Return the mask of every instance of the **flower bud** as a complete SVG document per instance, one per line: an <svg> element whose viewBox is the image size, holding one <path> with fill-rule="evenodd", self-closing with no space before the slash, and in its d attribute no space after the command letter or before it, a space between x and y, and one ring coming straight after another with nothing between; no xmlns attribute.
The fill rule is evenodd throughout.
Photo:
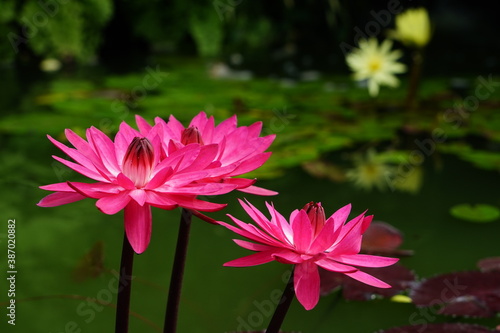
<svg viewBox="0 0 500 333"><path fill-rule="evenodd" d="M315 203L311 201L311 202L307 203L303 208L308 215L308 216L313 227L314 233L315 236L319 234L319 233L322 229L325 223L325 213L323 208L320 203Z"/></svg>
<svg viewBox="0 0 500 333"><path fill-rule="evenodd" d="M182 131L181 138L181 142L183 145L187 145L193 143L197 143L201 145L203 145L203 141L201 135L201 134L197 127L196 127L190 126L192 127L187 128Z"/></svg>
<svg viewBox="0 0 500 333"><path fill-rule="evenodd" d="M122 168L123 174L132 180L137 188L141 188L145 186L149 180L151 172L153 168L154 154L153 146L147 138L143 138L135 137L130 144L123 159Z"/></svg>

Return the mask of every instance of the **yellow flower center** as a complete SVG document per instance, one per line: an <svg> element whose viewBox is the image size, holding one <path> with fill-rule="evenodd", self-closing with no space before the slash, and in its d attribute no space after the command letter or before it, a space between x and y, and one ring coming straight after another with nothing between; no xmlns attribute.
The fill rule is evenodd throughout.
<svg viewBox="0 0 500 333"><path fill-rule="evenodd" d="M368 65L368 67L371 72L375 72L380 70L382 66L382 61L378 58L373 58L375 59L371 59Z"/></svg>

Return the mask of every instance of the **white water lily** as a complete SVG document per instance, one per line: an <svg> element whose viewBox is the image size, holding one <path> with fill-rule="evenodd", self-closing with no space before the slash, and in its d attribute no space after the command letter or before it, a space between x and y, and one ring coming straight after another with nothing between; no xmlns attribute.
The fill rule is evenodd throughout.
<svg viewBox="0 0 500 333"><path fill-rule="evenodd" d="M356 80L367 80L369 93L372 96L378 96L380 85L385 85L391 87L398 87L399 81L394 74L404 73L407 70L405 65L396 61L402 56L401 50L391 50L393 41L385 40L379 45L375 37L368 40L360 40L359 47L346 56L346 62L354 73L352 77Z"/></svg>

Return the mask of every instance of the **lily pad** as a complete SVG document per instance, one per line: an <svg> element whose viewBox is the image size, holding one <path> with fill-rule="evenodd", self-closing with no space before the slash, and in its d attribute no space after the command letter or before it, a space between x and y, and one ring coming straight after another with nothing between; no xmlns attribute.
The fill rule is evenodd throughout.
<svg viewBox="0 0 500 333"><path fill-rule="evenodd" d="M454 217L472 222L481 223L492 222L500 217L500 210L493 206L485 204L480 204L473 206L469 204L461 204L453 206L450 210L450 212Z"/></svg>
<svg viewBox="0 0 500 333"><path fill-rule="evenodd" d="M500 312L500 286L498 282L500 279L500 271L483 272L477 271L468 271L466 272L461 272L439 275L419 283L411 290L410 297L417 306L437 308L437 314L460 316L486 318L495 316L495 314Z"/></svg>
<svg viewBox="0 0 500 333"><path fill-rule="evenodd" d="M343 274L320 269L320 282L321 280L320 291L322 296L328 295L342 285L342 294L345 299L349 300L368 301L378 297L388 298L398 294L403 291L409 289L414 282L416 278L413 272L404 266L396 264L391 266L379 268L362 268L362 271L374 276L386 282L392 286L391 288L379 288L370 286L353 279Z"/></svg>

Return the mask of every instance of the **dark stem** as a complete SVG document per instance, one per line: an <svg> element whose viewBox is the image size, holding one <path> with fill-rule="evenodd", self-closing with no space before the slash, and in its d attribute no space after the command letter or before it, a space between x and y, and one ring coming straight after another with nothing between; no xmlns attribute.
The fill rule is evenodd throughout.
<svg viewBox="0 0 500 333"><path fill-rule="evenodd" d="M290 306L293 299L295 295L293 277L294 273L292 269L292 271L289 280L283 292L282 296L278 305L276 308L272 318L266 331L266 333L278 333L280 330L282 324Z"/></svg>
<svg viewBox="0 0 500 333"><path fill-rule="evenodd" d="M119 285L117 299L117 305L115 329L115 333L128 333L130 300L132 280L132 276L134 253L125 232L124 234L120 271Z"/></svg>
<svg viewBox="0 0 500 333"><path fill-rule="evenodd" d="M175 256L172 271L165 317L164 329L163 333L175 333L177 325L179 305L180 301L183 277L185 265L192 215L191 211L183 208L181 214L181 219L178 233L178 237Z"/></svg>
<svg viewBox="0 0 500 333"><path fill-rule="evenodd" d="M421 49L416 49L413 53L412 58L412 62L410 74L410 78L406 100L406 105L408 109L412 110L417 107L417 103L416 99L417 97L420 80L422 67L423 57L423 53Z"/></svg>

